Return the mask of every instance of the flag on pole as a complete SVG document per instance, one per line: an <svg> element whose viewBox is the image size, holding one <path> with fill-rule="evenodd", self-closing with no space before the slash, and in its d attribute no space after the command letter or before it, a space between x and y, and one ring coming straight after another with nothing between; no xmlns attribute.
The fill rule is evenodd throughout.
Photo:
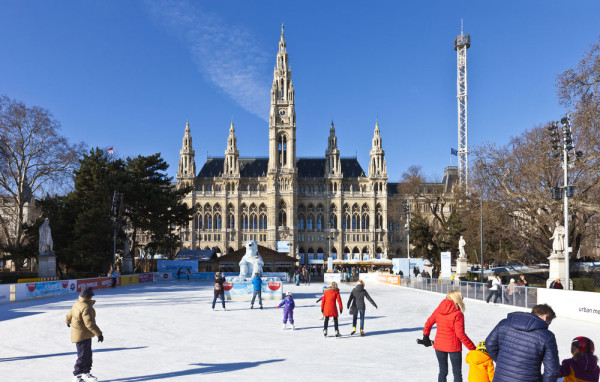
<svg viewBox="0 0 600 382"><path fill-rule="evenodd" d="M113 148L114 147L110 147L110 149L109 147L107 151L108 153L108 154L112 155L114 151Z"/></svg>
<svg viewBox="0 0 600 382"><path fill-rule="evenodd" d="M451 155L458 156L458 150L451 148Z"/></svg>

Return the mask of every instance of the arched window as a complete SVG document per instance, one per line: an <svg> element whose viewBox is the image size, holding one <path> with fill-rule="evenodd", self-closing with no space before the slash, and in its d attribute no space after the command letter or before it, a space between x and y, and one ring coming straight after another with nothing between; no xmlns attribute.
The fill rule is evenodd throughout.
<svg viewBox="0 0 600 382"><path fill-rule="evenodd" d="M351 228L351 224L352 220L350 216L350 214L346 213L344 216L343 228L346 230L350 230Z"/></svg>
<svg viewBox="0 0 600 382"><path fill-rule="evenodd" d="M304 229L304 217L303 215L299 215L298 220L298 229L299 231L303 231Z"/></svg>
<svg viewBox="0 0 600 382"><path fill-rule="evenodd" d="M352 216L352 230L356 230L357 228L357 218L356 216Z"/></svg>
<svg viewBox="0 0 600 382"><path fill-rule="evenodd" d="M337 229L337 215L334 213L333 212L330 216L330 229Z"/></svg>
<svg viewBox="0 0 600 382"><path fill-rule="evenodd" d="M320 213L318 216L317 214L316 225L316 230L318 231L322 231L323 229L323 217Z"/></svg>
<svg viewBox="0 0 600 382"><path fill-rule="evenodd" d="M287 159L287 139L286 135L282 134L278 136L278 143L279 165L282 166L286 165Z"/></svg>
<svg viewBox="0 0 600 382"><path fill-rule="evenodd" d="M203 228L203 219L202 214L197 214L196 219L197 221L196 226L198 230L202 230Z"/></svg>
<svg viewBox="0 0 600 382"><path fill-rule="evenodd" d="M235 227L235 217L233 213L230 213L228 219L228 224L227 228L232 229L236 228Z"/></svg>
<svg viewBox="0 0 600 382"><path fill-rule="evenodd" d="M313 226L314 220L314 219L313 215L309 215L307 218L306 230L309 231L313 231L314 229L314 224Z"/></svg>
<svg viewBox="0 0 600 382"><path fill-rule="evenodd" d="M215 223L214 225L215 229L220 230L222 229L222 221L221 216L220 214L216 214L215 217Z"/></svg>
<svg viewBox="0 0 600 382"><path fill-rule="evenodd" d="M242 229L247 230L248 228L248 215L245 213L243 213L242 216Z"/></svg>
<svg viewBox="0 0 600 382"><path fill-rule="evenodd" d="M213 227L212 216L210 214L206 214L205 217L206 228L209 230L212 230L212 225Z"/></svg>
<svg viewBox="0 0 600 382"><path fill-rule="evenodd" d="M258 222L257 215L254 213L253 212L250 216L250 230L257 230L258 228Z"/></svg>
<svg viewBox="0 0 600 382"><path fill-rule="evenodd" d="M263 214L260 215L260 224L259 229L262 230L266 230L267 228L267 215L263 213Z"/></svg>

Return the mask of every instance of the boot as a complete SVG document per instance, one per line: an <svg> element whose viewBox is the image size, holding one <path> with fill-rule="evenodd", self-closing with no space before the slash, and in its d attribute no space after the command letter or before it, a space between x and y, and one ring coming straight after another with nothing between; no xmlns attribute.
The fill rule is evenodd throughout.
<svg viewBox="0 0 600 382"><path fill-rule="evenodd" d="M360 330L360 334L361 336L365 336L367 334L363 331L365 330Z"/></svg>
<svg viewBox="0 0 600 382"><path fill-rule="evenodd" d="M327 337L327 329L323 329L324 338L325 337Z"/></svg>
<svg viewBox="0 0 600 382"><path fill-rule="evenodd" d="M284 322L282 329L283 330L284 330L288 327L287 326Z"/></svg>
<svg viewBox="0 0 600 382"><path fill-rule="evenodd" d="M351 333L349 334L354 335L356 331L356 327L353 327L353 329Z"/></svg>
<svg viewBox="0 0 600 382"><path fill-rule="evenodd" d="M292 324L292 330L295 330L295 326L296 325Z"/></svg>
<svg viewBox="0 0 600 382"><path fill-rule="evenodd" d="M336 330L336 332L335 336L337 337L341 337L341 333L340 335L339 330Z"/></svg>

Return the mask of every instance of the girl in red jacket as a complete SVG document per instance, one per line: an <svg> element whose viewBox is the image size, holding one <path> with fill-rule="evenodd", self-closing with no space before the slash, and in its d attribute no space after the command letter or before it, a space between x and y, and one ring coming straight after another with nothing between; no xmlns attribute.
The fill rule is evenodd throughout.
<svg viewBox="0 0 600 382"><path fill-rule="evenodd" d="M417 340L417 343L422 344L427 347L432 345L429 335L433 324L437 324L437 329L435 339L433 343L439 366L438 382L445 382L448 371L448 355L450 358L455 382L462 381L462 374L461 370L462 362L462 343L470 350L474 350L477 348L465 333L464 328L464 315L465 307L462 296L459 290L454 290L449 292L427 321L424 327L422 340Z"/></svg>
<svg viewBox="0 0 600 382"><path fill-rule="evenodd" d="M336 333L336 337L341 337L338 327L338 311L336 305L336 301L338 305L340 314L342 312L343 308L342 302L337 284L336 282L332 282L330 287L326 288L323 294L321 302L321 309L322 313L325 318L324 323L324 327L323 331L325 338L327 335L327 331L329 319L331 317L333 317L334 325Z"/></svg>

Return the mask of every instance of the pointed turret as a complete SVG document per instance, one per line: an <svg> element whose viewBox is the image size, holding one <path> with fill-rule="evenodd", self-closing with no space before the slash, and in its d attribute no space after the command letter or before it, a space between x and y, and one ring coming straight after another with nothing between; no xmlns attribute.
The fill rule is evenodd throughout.
<svg viewBox="0 0 600 382"><path fill-rule="evenodd" d="M235 136L235 130L233 120L230 126L229 135L227 141L227 148L225 151L224 169L223 174L226 177L239 177L239 152L237 148L237 140Z"/></svg>
<svg viewBox="0 0 600 382"><path fill-rule="evenodd" d="M372 148L370 152L369 177L373 178L374 177L387 179L387 169L386 162L384 156L384 151L382 148L382 143L379 126L377 121L375 126L373 139L372 140Z"/></svg>
<svg viewBox="0 0 600 382"><path fill-rule="evenodd" d="M340 152L337 147L337 138L335 132L334 122L332 120L330 130L330 134L328 140L328 145L327 149L325 153L326 157L326 161L325 174L327 177L336 176L341 176Z"/></svg>
<svg viewBox="0 0 600 382"><path fill-rule="evenodd" d="M178 181L178 186L183 187L193 185L195 179L196 171L194 156L195 156L195 151L193 150L191 132L189 125L189 121L187 121L181 150L180 151L180 157L177 176L176 177Z"/></svg>

